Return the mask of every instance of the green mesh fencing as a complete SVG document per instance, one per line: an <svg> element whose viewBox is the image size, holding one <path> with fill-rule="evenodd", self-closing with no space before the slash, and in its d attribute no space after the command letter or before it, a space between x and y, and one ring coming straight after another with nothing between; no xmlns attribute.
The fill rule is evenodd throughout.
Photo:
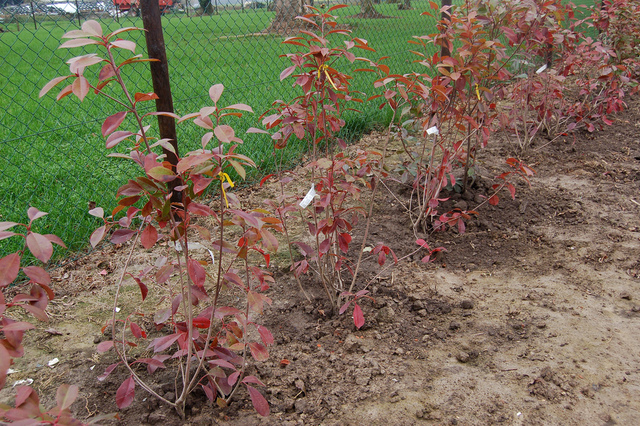
<svg viewBox="0 0 640 426"><path fill-rule="evenodd" d="M84 20L95 19L108 29L130 26L143 27L135 5L126 0L90 2L72 1L61 3L26 2L13 6L14 0L0 0L0 194L0 221L26 222L26 208L33 206L50 214L37 222L37 232L58 234L74 252L86 246L90 235L98 222L87 213L93 202L109 211L115 206L115 190L136 171L123 160L108 158L100 130L101 122L118 107L90 94L81 104L76 98L68 97L59 102L55 101L56 89L40 100L38 92L51 78L69 73L65 60L91 49L57 49L65 32L77 28ZM176 1L160 0L165 10L162 18L175 110L179 115L195 111L210 103L208 88L215 83L225 84L222 101L229 104L241 102L251 105L256 113L232 124L239 131L259 124L258 117L277 99L288 100L300 93L292 87L292 79L279 81L280 72L289 65L288 59L279 56L293 51L293 46L280 44L287 35L287 19L273 23L277 13L297 4L291 0L241 2L237 0L203 0L206 14L197 0ZM359 51L354 53L376 60L382 56L390 56L386 62L396 74L416 70L408 41L412 36L434 33L434 19L419 13L431 10L427 0L380 3L362 0L345 3L350 6L336 11L341 25L352 30L353 35L367 40L377 53ZM256 177L273 163L270 140L247 134L243 149L259 166ZM375 103L360 106L361 112L346 115L347 128L355 133L385 119ZM199 146L201 133L192 126L178 125L178 142L182 153ZM141 64L128 74L131 90L152 91L148 66ZM372 73L358 73L353 88L369 95L374 93ZM18 248L13 238L0 241L0 257ZM143 33L128 33L124 36L138 42L138 53L145 54ZM316 2L314 6L327 8L336 3ZM349 70L362 64L336 64Z"/></svg>

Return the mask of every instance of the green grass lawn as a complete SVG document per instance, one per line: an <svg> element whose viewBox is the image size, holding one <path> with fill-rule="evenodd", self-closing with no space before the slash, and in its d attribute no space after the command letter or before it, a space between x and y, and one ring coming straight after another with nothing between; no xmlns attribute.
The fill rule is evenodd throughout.
<svg viewBox="0 0 640 426"><path fill-rule="evenodd" d="M57 49L65 32L78 27L77 21L64 20L40 22L37 29L28 20L21 23L21 31L0 33L0 103L3 107L0 115L0 220L26 221L26 209L31 205L51 214L38 222L37 231L58 234L74 251L84 246L97 223L87 212L87 204L92 201L108 210L115 206L115 190L137 171L132 166L118 159L107 158L100 127L105 117L117 111L116 106L90 94L82 103L71 96L55 103L55 89L42 99L37 98L39 90L52 78L68 74L67 59L93 50ZM282 45L283 36L258 34L270 25L274 13L262 10L226 11L214 16L166 15L163 21L175 107L178 114L193 112L210 103L208 88L214 83L223 83L226 89L221 101L229 104L240 102L250 104L257 113L231 123L240 134L248 127L258 125L258 117L277 99L290 99L300 92L291 89L292 79L279 82L280 71L289 65L287 59L278 56L293 51L292 46ZM376 59L381 56L391 56L387 63L398 73L409 72L412 59L407 42L413 35L433 32L433 19L418 14L429 7L427 0L413 1L414 11L398 11L396 3L375 5L380 12L393 18L380 20L346 18L359 12L359 7L353 6L336 11L357 36L368 40L378 53L360 51L355 54ZM242 150L253 158L261 167L252 178L268 171L272 163L271 144L267 138L247 134ZM348 114L347 133L356 135L385 117L374 104L362 106L363 114ZM147 66L141 64L127 72L131 91L152 91ZM202 133L191 124L178 126L179 147L184 152L198 147ZM112 30L127 26L143 26L140 18L120 18L119 23L112 19L102 21L103 26ZM353 87L368 94L372 93L372 74L359 73ZM142 33L129 32L123 36L138 42L139 53L144 53L144 38ZM0 241L0 257L17 247L11 239ZM304 145L299 143L297 152L292 152L290 158L293 162ZM348 69L352 66L346 62L342 66Z"/></svg>

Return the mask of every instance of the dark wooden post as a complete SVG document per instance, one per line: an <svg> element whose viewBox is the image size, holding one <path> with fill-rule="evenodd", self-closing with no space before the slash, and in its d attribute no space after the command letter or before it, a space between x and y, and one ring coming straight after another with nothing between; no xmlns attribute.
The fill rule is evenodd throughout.
<svg viewBox="0 0 640 426"><path fill-rule="evenodd" d="M149 58L158 59L158 61L150 62L150 67L154 91L157 95L156 106L157 111L174 113L169 76L167 56L163 35L160 9L158 0L140 0L140 7L146 39L148 54ZM158 116L160 137L170 139L176 154L163 148L163 152L166 156L166 160L172 165L174 170L178 162L178 149L176 127L174 118L165 116ZM168 183L168 188L173 191L172 202L182 202L182 193L172 189L183 184L177 179Z"/></svg>
<svg viewBox="0 0 640 426"><path fill-rule="evenodd" d="M452 0L441 0L441 6L442 8L446 6L450 7L446 11L442 11L441 14L441 20L445 21L449 21L448 22L447 26L450 25L451 10L450 8L452 5ZM445 56L450 56L451 54L450 49L449 51L448 45L443 44L441 47L441 52L440 54L441 58Z"/></svg>
<svg viewBox="0 0 640 426"><path fill-rule="evenodd" d="M37 20L36 22L35 14L35 10L34 5L32 0L30 3L32 17L36 31L38 29ZM18 29L19 31L19 28Z"/></svg>

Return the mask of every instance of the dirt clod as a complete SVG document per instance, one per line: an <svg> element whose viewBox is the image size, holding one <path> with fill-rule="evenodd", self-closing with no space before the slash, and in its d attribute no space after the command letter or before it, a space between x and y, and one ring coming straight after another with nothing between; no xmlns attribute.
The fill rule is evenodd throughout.
<svg viewBox="0 0 640 426"><path fill-rule="evenodd" d="M474 308L474 304L473 300L466 299L461 302L461 308L464 309L472 309Z"/></svg>

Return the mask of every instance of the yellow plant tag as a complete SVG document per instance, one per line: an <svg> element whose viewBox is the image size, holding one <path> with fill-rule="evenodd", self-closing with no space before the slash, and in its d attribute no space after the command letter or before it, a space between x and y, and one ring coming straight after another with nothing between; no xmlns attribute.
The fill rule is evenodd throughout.
<svg viewBox="0 0 640 426"><path fill-rule="evenodd" d="M228 201L224 187L224 184L225 180L228 182L230 187L233 188L234 184L227 173L221 172L219 172L218 176L221 182L221 190L225 200L226 206L229 209L229 205Z"/></svg>

